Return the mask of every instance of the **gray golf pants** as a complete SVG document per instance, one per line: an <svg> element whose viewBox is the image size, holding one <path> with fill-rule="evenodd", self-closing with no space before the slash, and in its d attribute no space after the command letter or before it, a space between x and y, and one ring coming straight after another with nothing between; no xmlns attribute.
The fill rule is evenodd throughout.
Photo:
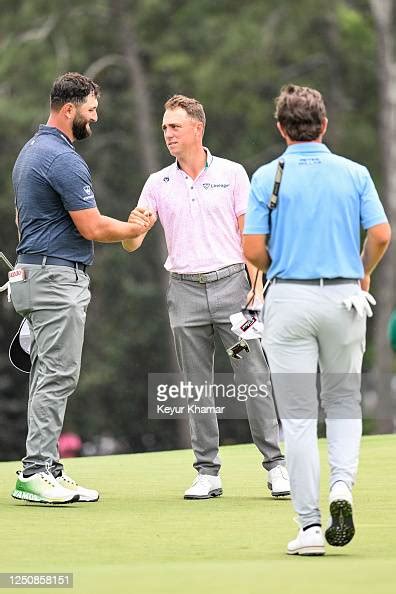
<svg viewBox="0 0 396 594"><path fill-rule="evenodd" d="M271 285L265 300L263 345L269 361L275 395L284 433L286 449L286 462L290 478L293 504L302 527L321 522L319 503L319 486L320 472L317 433L318 404L317 395L317 370L319 365L321 387L320 398L326 417L326 427L330 473L330 488L337 480L342 480L351 488L354 483L357 470L362 427L360 385L362 361L365 348L366 319L359 318L355 310L348 311L342 303L344 299L360 291L358 284L310 285L291 283Z"/></svg>
<svg viewBox="0 0 396 594"><path fill-rule="evenodd" d="M11 297L15 310L28 320L31 337L31 363L28 409L28 432L26 444L26 455L23 459L24 474L29 475L49 469L54 475L59 474L63 467L59 460L58 443L63 424L68 396L74 393L79 377L87 307L90 301L89 278L85 272L64 266L20 264L16 268L24 268L27 277L26 281L11 284Z"/></svg>
<svg viewBox="0 0 396 594"><path fill-rule="evenodd" d="M213 332L217 330L224 347L228 348L237 342L238 338L231 330L229 315L239 312L244 303L250 287L244 269L222 279L204 283L171 278L167 297L170 321L174 337L178 362L184 376L200 385L213 383L215 341ZM246 402L247 413L253 441L263 456L263 467L269 470L285 461L279 447L279 432L276 412L271 392L266 398L249 398ZM203 414L190 413L189 418L191 441L196 460L193 467L201 474L218 475L221 464L219 456L219 433L217 417L215 413L208 412ZM269 376L268 369L259 340L249 341L250 353L243 353L241 360L230 359L232 364L236 383L256 385L264 375L268 383ZM219 405L213 398L204 403L213 406Z"/></svg>

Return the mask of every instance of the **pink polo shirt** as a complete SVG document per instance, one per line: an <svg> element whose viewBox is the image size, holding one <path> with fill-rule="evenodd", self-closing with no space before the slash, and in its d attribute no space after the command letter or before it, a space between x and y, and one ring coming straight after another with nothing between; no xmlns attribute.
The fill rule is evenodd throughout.
<svg viewBox="0 0 396 594"><path fill-rule="evenodd" d="M214 271L229 265L244 262L237 217L246 213L250 186L249 179L242 165L210 154L206 148L207 154L207 164L197 178L193 180L179 168L177 162L151 175L143 188L138 205L156 213L163 227L168 251L168 257L164 265L167 270L180 273L193 273Z"/></svg>

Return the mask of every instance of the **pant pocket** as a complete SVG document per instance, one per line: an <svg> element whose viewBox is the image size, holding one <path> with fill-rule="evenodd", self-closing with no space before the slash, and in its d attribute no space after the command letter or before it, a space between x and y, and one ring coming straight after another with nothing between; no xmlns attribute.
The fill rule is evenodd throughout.
<svg viewBox="0 0 396 594"><path fill-rule="evenodd" d="M23 316L27 315L31 310L30 278L23 281L15 282L10 284L11 300L15 310L17 313Z"/></svg>

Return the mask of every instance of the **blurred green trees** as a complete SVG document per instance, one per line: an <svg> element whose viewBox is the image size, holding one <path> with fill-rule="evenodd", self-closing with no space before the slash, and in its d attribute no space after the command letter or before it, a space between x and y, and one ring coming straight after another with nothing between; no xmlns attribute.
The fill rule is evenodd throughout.
<svg viewBox="0 0 396 594"><path fill-rule="evenodd" d="M380 184L380 153L377 147L377 114L379 107L376 73L376 38L368 0L286 0L276 3L269 0L184 0L96 0L93 4L78 0L62 3L39 0L0 0L0 249L13 259L16 245L11 177L12 165L22 145L47 118L49 89L55 76L72 69L93 76L102 87L98 123L90 140L77 146L92 170L99 208L106 214L124 219L135 204L149 171L170 163L161 135L162 105L174 92L195 96L205 104L208 124L205 140L212 152L243 163L250 174L262 163L275 157L284 148L273 123L273 100L282 84L290 82L318 87L327 99L330 125L327 142L331 149L366 164ZM175 368L164 297L167 278L162 266L164 258L162 234L158 227L135 255L125 253L119 245L96 246L96 262L91 272L93 299L89 310L80 386L69 404L66 426L92 441L95 435L117 435L123 449L136 451L178 447L186 444L185 429L170 421L147 421L146 383L147 371L167 371ZM23 454L27 379L11 369L7 359L7 345L19 321L4 297L0 301L0 458L15 458ZM222 422L222 438L228 442L250 439L246 422ZM221 353L217 367L228 370L226 358Z"/></svg>

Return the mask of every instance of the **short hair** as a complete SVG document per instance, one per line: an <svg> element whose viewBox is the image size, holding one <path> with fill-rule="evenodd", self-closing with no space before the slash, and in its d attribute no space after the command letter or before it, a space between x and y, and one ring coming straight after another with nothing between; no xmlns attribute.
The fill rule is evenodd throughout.
<svg viewBox="0 0 396 594"><path fill-rule="evenodd" d="M76 72L69 72L60 76L54 81L50 96L50 108L58 112L65 103L72 103L78 105L84 103L87 97L92 94L96 97L100 97L100 87L93 81L89 78Z"/></svg>
<svg viewBox="0 0 396 594"><path fill-rule="evenodd" d="M317 139L321 133L323 121L326 116L326 110L323 98L320 92L311 88L290 84L281 87L280 95L275 100L275 117L290 138L295 141L312 141Z"/></svg>
<svg viewBox="0 0 396 594"><path fill-rule="evenodd" d="M184 109L191 118L196 120L200 122L205 126L206 122L206 118L205 114L204 109L201 103L194 98L190 98L186 96L182 95L174 95L164 103L164 110L172 110L180 108Z"/></svg>

